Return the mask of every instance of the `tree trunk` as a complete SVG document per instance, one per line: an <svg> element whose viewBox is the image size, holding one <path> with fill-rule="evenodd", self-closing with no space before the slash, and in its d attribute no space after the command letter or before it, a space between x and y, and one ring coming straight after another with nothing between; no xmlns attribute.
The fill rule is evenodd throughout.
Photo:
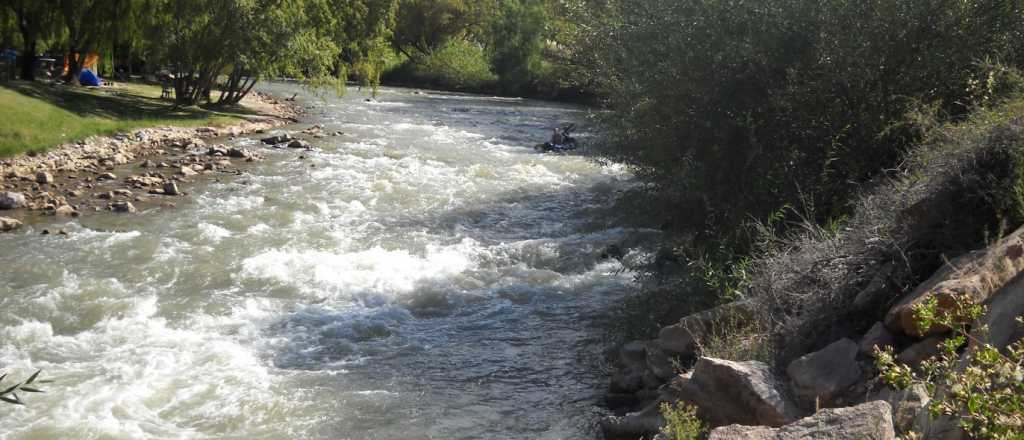
<svg viewBox="0 0 1024 440"><path fill-rule="evenodd" d="M21 70L20 75L23 80L30 81L35 81L35 67L37 56L37 38L28 39L26 35L26 42L23 54L21 58Z"/></svg>
<svg viewBox="0 0 1024 440"><path fill-rule="evenodd" d="M80 77L82 69L82 65L85 55L74 50L76 49L71 48L68 55L68 71L66 79L67 83L74 86L81 86Z"/></svg>

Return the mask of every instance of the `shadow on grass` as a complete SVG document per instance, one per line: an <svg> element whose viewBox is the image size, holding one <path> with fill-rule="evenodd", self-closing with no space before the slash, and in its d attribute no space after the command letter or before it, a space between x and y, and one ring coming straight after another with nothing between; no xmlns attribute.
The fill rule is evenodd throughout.
<svg viewBox="0 0 1024 440"><path fill-rule="evenodd" d="M22 82L14 82L1 86L26 96L42 100L83 117L98 117L121 120L195 120L218 116L232 116L243 117L264 115L258 111L238 105L207 108L176 105L171 101L145 96L131 89L73 87L60 84L53 84Z"/></svg>

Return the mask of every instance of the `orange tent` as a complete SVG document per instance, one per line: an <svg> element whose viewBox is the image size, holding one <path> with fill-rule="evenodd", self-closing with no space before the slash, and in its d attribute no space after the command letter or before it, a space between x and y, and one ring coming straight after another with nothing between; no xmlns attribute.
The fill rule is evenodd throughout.
<svg viewBox="0 0 1024 440"><path fill-rule="evenodd" d="M82 64L82 69L88 69L98 74L98 71L100 56L98 53L93 52L86 55L84 62ZM65 54L64 60L64 64L63 73L67 75L68 71L70 62L70 57ZM75 58L79 60L80 54L76 53L72 54Z"/></svg>

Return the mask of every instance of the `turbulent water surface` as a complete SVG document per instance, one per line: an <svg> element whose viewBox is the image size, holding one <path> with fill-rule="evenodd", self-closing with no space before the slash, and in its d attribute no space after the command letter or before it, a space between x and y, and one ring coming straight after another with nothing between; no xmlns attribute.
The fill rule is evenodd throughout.
<svg viewBox="0 0 1024 440"><path fill-rule="evenodd" d="M265 149L247 137L223 142L262 149L269 160L245 167L245 175L191 185L175 209L151 209L135 215L95 214L69 224L70 238L38 236L38 226L0 237L0 366L21 378L39 367L54 383L46 385L47 393L22 396L28 407L1 406L3 438L476 439L590 439L605 378L599 368L604 336L602 316L631 287L633 277L617 260L600 258L605 246L635 239L642 232L616 226L609 209L631 178L621 167L600 165L576 155L537 155L529 146L543 139L554 125L580 118L580 111L550 103L386 89L378 102L365 102L361 94L308 102L312 112L294 131L317 123L346 135L311 140L320 149L301 160L297 151Z"/></svg>

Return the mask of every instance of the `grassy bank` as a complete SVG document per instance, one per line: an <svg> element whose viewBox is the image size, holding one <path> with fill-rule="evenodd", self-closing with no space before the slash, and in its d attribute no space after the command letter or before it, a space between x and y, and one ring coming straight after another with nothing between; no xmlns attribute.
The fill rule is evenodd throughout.
<svg viewBox="0 0 1024 440"><path fill-rule="evenodd" d="M125 84L95 89L48 85L40 83L14 82L0 87L0 133L0 157L8 157L29 152L43 151L58 144L82 139L95 135L106 135L140 128L169 125L179 126L226 125L238 121L238 114L215 112L197 108L179 107L160 99L161 87L139 84Z"/></svg>

